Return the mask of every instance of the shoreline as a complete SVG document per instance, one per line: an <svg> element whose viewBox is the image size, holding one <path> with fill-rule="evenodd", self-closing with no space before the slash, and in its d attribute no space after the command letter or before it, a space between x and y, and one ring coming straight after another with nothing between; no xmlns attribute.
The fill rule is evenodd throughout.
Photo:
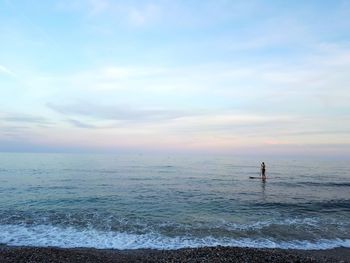
<svg viewBox="0 0 350 263"><path fill-rule="evenodd" d="M187 248L175 250L139 249L129 250L106 249L84 248L69 248L47 247L36 247L12 246L0 245L0 262L9 263L16 262L58 262L62 263L69 262L163 262L350 262L350 248L338 248L322 250L307 250L285 249L255 248L227 247L223 247L219 246L215 247Z"/></svg>

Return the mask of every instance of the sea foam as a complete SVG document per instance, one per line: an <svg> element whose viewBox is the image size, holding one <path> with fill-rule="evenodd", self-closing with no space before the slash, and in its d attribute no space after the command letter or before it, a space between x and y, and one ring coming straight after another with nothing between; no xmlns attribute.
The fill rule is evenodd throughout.
<svg viewBox="0 0 350 263"><path fill-rule="evenodd" d="M92 229L81 230L71 227L66 228L48 225L25 226L23 225L9 225L0 225L0 242L7 245L18 246L60 247L64 248L85 247L103 249L138 249L142 248L161 249L176 249L190 247L219 246L231 246L242 247L265 248L302 249L329 249L339 247L350 247L350 239L321 239L312 241L310 240L302 240L280 241L271 239L261 238L257 239L245 238L231 239L233 238L216 238L209 236L202 238L187 236L169 237L158 233L138 234L111 231L105 232Z"/></svg>

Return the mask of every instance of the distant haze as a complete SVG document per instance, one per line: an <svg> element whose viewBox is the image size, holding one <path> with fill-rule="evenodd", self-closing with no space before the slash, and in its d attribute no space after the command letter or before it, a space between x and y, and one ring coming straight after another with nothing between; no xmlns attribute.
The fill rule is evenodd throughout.
<svg viewBox="0 0 350 263"><path fill-rule="evenodd" d="M45 1L0 0L0 151L32 152L184 152L277 155L350 156L350 1L166 1L59 0Z"/></svg>

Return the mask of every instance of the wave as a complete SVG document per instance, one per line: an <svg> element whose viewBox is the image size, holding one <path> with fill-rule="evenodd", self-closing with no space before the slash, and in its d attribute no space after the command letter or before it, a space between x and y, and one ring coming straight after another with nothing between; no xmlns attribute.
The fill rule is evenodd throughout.
<svg viewBox="0 0 350 263"><path fill-rule="evenodd" d="M342 222L335 219L326 219L322 220L318 218L289 218L285 219L270 219L248 223L236 223L228 221L223 220L220 222L212 223L214 222L194 222L190 224L185 224L169 222L165 222L158 225L157 229L173 229L177 232L186 231L200 231L201 233L212 232L216 230L222 232L224 231L240 233L245 233L254 231L259 232L259 230L272 231L277 227L284 227L286 230L296 228L300 229L304 228L313 229L326 228L329 226L335 226L340 228L345 227L349 225L346 221Z"/></svg>
<svg viewBox="0 0 350 263"><path fill-rule="evenodd" d="M169 237L158 233L135 234L124 232L102 231L91 229L86 229L82 230L71 227L59 227L48 225L27 226L21 225L12 225L0 225L0 243L15 246L30 246L47 247L51 246L64 248L87 247L102 249L139 249L143 248L160 249L176 249L190 247L219 246L217 245L242 247L265 248L302 249L306 250L311 249L329 249L339 247L350 247L350 239L341 239L337 238L333 239L305 240L280 241L276 239L261 238L257 239L247 238L240 238L236 239L228 238L216 238L209 236L201 238L186 236Z"/></svg>
<svg viewBox="0 0 350 263"><path fill-rule="evenodd" d="M303 210L311 212L312 211L321 211L325 212L330 211L332 211L330 212L342 210L340 211L350 211L350 200L348 199L340 199L336 200L331 200L315 202L307 202L291 203L275 202L253 203L251 204L252 208L253 206L259 208L264 207L262 208L268 209L266 208L292 209L295 211Z"/></svg>
<svg viewBox="0 0 350 263"><path fill-rule="evenodd" d="M302 182L293 182L279 181L281 182L276 182L277 185L288 187L322 187L343 188L350 187L350 183L348 182L314 182L310 181ZM273 178L277 178L279 177L275 177Z"/></svg>
<svg viewBox="0 0 350 263"><path fill-rule="evenodd" d="M289 218L285 219L273 219L261 221L258 221L254 223L248 224L241 224L229 223L223 224L225 229L230 230L254 230L267 229L268 227L279 226L287 226L296 227L307 226L312 227L319 228L321 224L322 223L320 219L316 218ZM340 224L340 222L335 222L336 224ZM220 227L222 227L221 224Z"/></svg>
<svg viewBox="0 0 350 263"><path fill-rule="evenodd" d="M315 216L303 217L298 216L290 217L284 217L278 216L256 220L235 221L231 219L209 220L205 218L187 221L179 221L153 218L153 220L135 215L131 218L126 216L117 215L112 213L89 210L74 212L60 211L32 211L24 211L2 210L2 214L0 217L0 225L18 225L27 227L41 225L51 225L60 227L87 228L93 228L100 231L122 231L142 233L153 232L176 235L176 234L195 233L202 236L208 234L220 236L223 235L260 235L261 231L265 233L276 234L287 236L297 233L301 237L314 232L327 234L327 238L341 237L345 238L346 233L350 231L350 224L347 215L339 215L335 217L332 215L320 217Z"/></svg>
<svg viewBox="0 0 350 263"><path fill-rule="evenodd" d="M299 184L307 186L316 186L333 187L350 187L350 183L348 182L300 182L302 183L297 183Z"/></svg>

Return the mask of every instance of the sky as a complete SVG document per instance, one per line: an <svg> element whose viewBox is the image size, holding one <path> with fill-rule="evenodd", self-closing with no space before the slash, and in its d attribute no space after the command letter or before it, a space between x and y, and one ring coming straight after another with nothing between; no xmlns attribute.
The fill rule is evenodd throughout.
<svg viewBox="0 0 350 263"><path fill-rule="evenodd" d="M246 154L350 156L350 1L326 0L293 1L185 0L144 1L90 0L0 0L0 151L37 152L184 152Z"/></svg>

